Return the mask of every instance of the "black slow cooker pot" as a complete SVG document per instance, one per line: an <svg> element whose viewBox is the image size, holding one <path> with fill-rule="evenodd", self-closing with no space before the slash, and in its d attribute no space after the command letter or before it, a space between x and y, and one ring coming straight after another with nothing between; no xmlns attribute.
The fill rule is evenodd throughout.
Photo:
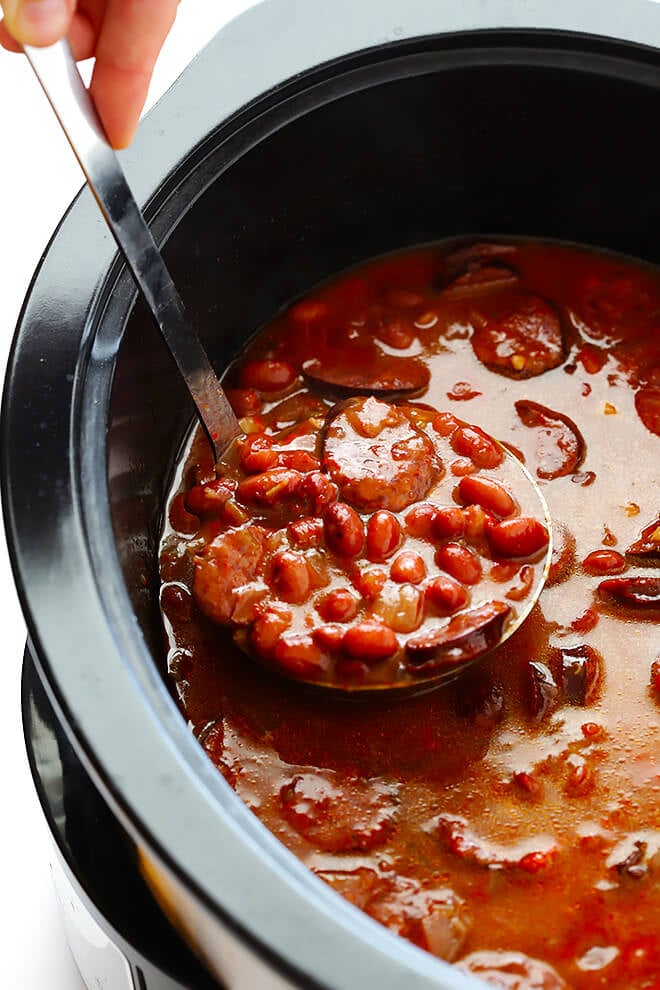
<svg viewBox="0 0 660 990"><path fill-rule="evenodd" d="M156 592L156 556L164 493L192 412L186 393L87 191L70 208L43 258L21 315L5 388L3 418L3 493L10 548L29 632L25 714L34 772L62 860L76 881L78 893L113 922L116 938L124 948L139 924L150 928L127 972L135 987L201 987L460 988L482 985L389 934L314 878L244 807L195 742L165 686ZM146 120L124 164L204 343L219 370L265 320L314 283L370 255L451 235L481 233L527 235L575 240L660 262L660 5L649 0L464 0L458 5L429 0L268 0L232 23L212 42Z"/></svg>

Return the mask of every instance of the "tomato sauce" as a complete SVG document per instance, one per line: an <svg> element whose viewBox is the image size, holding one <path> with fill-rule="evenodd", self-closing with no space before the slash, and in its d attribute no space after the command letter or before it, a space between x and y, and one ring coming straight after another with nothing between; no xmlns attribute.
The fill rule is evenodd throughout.
<svg viewBox="0 0 660 990"><path fill-rule="evenodd" d="M397 934L493 984L509 988L659 990L660 973L660 273L638 263L568 245L524 241L501 244L443 244L375 260L320 287L264 327L229 371L226 382L232 402L250 436L274 436L325 415L337 398L371 395L392 404L423 403L484 430L521 457L542 488L551 513L554 550L548 582L528 621L494 653L443 689L414 697L352 701L320 694L261 668L234 646L227 630L201 608L194 588L195 560L214 536L208 498L222 505L224 531L243 532L246 503L217 476L201 437L192 439L173 483L161 551L161 596L171 682L193 731L228 782L268 828L326 883ZM319 588L330 625L350 626L355 614L350 596ZM501 557L494 577L524 597L528 575L522 562ZM396 534L385 517L373 524L376 549L387 560ZM278 588L284 603L308 579L286 564ZM254 470L272 471L272 444L250 443ZM301 540L319 537L313 511L295 523ZM401 561L398 585L415 587L417 560ZM468 446L451 454L469 479L475 451ZM298 466L314 455L304 442L294 443ZM452 579L450 554L438 552L441 575ZM422 540L429 513L416 508L417 536ZM251 552L240 544L231 568ZM452 528L454 508L436 525ZM365 554L366 529L356 555Z"/></svg>

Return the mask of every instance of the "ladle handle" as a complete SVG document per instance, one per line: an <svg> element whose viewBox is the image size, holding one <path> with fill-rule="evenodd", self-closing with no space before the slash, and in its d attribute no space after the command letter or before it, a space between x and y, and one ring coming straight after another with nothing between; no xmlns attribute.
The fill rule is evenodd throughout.
<svg viewBox="0 0 660 990"><path fill-rule="evenodd" d="M93 103L85 87L68 44L64 39L47 48L24 47L24 51L64 131L104 217L151 311L189 391L217 459L241 432L239 424L202 345L185 312L185 308L147 224L133 196L116 154L109 143Z"/></svg>

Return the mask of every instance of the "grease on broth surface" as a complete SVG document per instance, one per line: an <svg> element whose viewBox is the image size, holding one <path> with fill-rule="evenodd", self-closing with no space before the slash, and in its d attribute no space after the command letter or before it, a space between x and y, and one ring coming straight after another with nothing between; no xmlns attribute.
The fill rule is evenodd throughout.
<svg viewBox="0 0 660 990"><path fill-rule="evenodd" d="M171 678L184 713L213 762L256 815L323 880L396 933L502 987L640 990L660 986L660 547L660 274L645 266L572 246L527 241L501 244L435 246L377 260L323 285L263 329L228 373L230 396L249 430L274 432L323 413L340 394L373 390L379 381L414 386L416 399L476 424L520 454L541 485L551 512L556 549L551 578L528 622L490 658L441 691L407 699L353 703L316 695L261 669L234 647L226 631L204 617L191 594L194 553L209 539L208 526L185 506L185 492L214 475L203 443L194 439L172 490L161 552L162 601Z"/></svg>

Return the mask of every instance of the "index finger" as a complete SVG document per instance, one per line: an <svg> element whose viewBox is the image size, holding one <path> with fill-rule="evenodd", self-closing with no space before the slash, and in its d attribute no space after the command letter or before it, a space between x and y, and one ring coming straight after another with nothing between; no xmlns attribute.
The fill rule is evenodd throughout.
<svg viewBox="0 0 660 990"><path fill-rule="evenodd" d="M126 147L132 139L144 104L156 59L176 16L178 0L108 0L96 46L96 60L90 87L90 91L110 142L116 148Z"/></svg>

